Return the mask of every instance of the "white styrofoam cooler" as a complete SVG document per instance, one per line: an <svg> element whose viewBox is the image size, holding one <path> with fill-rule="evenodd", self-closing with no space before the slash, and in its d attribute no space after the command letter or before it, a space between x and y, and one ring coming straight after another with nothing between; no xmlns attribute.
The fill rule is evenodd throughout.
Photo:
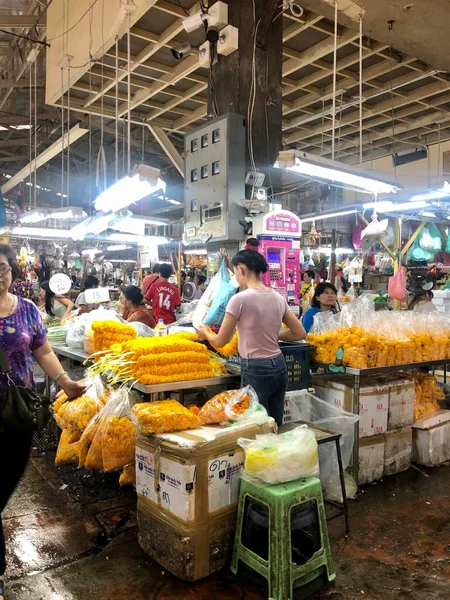
<svg viewBox="0 0 450 600"><path fill-rule="evenodd" d="M382 435L378 436L372 436L361 440L359 447L359 462L358 485L370 484L369 483L382 479L384 471L385 443L385 436Z"/></svg>
<svg viewBox="0 0 450 600"><path fill-rule="evenodd" d="M440 410L430 417L416 422L413 426L413 461L425 466L437 466L450 461L450 410Z"/></svg>
<svg viewBox="0 0 450 600"><path fill-rule="evenodd" d="M390 431L385 434L384 469L384 475L393 475L404 471L410 468L412 460L412 430L410 426L394 431Z"/></svg>

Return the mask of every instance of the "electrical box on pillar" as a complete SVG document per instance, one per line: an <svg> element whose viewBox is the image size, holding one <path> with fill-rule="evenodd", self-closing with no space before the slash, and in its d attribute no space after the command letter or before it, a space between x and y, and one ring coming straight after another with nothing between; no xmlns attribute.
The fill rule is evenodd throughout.
<svg viewBox="0 0 450 600"><path fill-rule="evenodd" d="M281 210L275 210L253 220L253 233L259 241L259 250L264 256L269 266L268 272L261 277L264 284L273 288L285 297L293 312L299 317L300 311L300 302L299 295L301 282L300 261L300 252L301 224L300 219L292 212Z"/></svg>
<svg viewBox="0 0 450 600"><path fill-rule="evenodd" d="M229 113L189 132L185 138L185 241L189 243L196 242L212 242L241 241L244 237L244 231L240 221L245 217L245 210L242 203L245 196L245 125L243 116Z"/></svg>

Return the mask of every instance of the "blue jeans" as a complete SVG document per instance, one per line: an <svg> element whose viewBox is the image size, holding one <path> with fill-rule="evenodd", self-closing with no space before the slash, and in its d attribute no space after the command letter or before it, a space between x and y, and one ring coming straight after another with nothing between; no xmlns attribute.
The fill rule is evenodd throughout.
<svg viewBox="0 0 450 600"><path fill-rule="evenodd" d="M285 396L288 382L287 375L287 369L284 357L281 353L274 358L264 359L241 359L241 386L251 385L257 393L260 402L266 409L269 415L275 419L278 425L282 424L283 417Z"/></svg>

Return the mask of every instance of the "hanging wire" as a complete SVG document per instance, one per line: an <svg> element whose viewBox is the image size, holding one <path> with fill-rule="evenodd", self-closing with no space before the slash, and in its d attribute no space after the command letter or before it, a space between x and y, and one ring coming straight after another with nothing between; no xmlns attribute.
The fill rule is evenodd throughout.
<svg viewBox="0 0 450 600"><path fill-rule="evenodd" d="M360 146L359 150L360 160L360 166L363 162L363 13L360 14L359 27L360 42L359 49L359 115L359 140Z"/></svg>
<svg viewBox="0 0 450 600"><path fill-rule="evenodd" d="M337 0L335 0L334 28L334 40L333 63L333 92L332 115L332 161L335 157L335 135L336 107L336 94L337 72L337 51L338 29L338 4Z"/></svg>
<svg viewBox="0 0 450 600"><path fill-rule="evenodd" d="M104 95L101 93L101 117L100 132L101 138L100 143L100 147L98 151L96 165L96 183L97 191L101 192L105 190L107 186L106 165L106 160L104 146ZM102 52L104 49L105 44L104 37L104 0L102 2L102 24L101 26L102 30L101 34L102 42ZM101 85L103 85L104 77L104 70L103 63L102 61L101 70Z"/></svg>
<svg viewBox="0 0 450 600"><path fill-rule="evenodd" d="M115 52L115 63L116 77L115 102L115 166L115 176L116 182L119 178L118 169L118 153L119 149L118 147L119 129L119 125L118 121L119 117L119 87L118 83L119 79L119 39L116 35Z"/></svg>
<svg viewBox="0 0 450 600"><path fill-rule="evenodd" d="M32 91L32 73L33 63L30 63L29 72L29 184L30 182L29 190L29 206L31 210L32 204L32 191L31 187L32 179L32 134L33 136L32 127Z"/></svg>
<svg viewBox="0 0 450 600"><path fill-rule="evenodd" d="M128 68L127 79L127 91L128 113L127 119L128 119L127 127L128 145L128 159L127 163L128 171L129 173L131 170L131 36L130 29L131 31L130 13L127 13L127 64Z"/></svg>
<svg viewBox="0 0 450 600"><path fill-rule="evenodd" d="M321 156L323 156L324 152L324 134L325 116L325 111L324 107L325 103L323 99L322 100L322 122L321 141Z"/></svg>
<svg viewBox="0 0 450 600"><path fill-rule="evenodd" d="M142 163L145 163L145 132L146 128L145 121L143 121L142 126Z"/></svg>
<svg viewBox="0 0 450 600"><path fill-rule="evenodd" d="M67 88L68 86L67 99L67 193L66 191L67 197L66 201L68 206L70 206L69 200L70 196L70 134L70 75L71 71L70 62L70 57L69 59L67 73Z"/></svg>
<svg viewBox="0 0 450 600"><path fill-rule="evenodd" d="M62 130L61 138L62 142L61 159L61 206L63 206L64 182L64 169L65 159L64 161L65 153L65 148L64 144L65 140L64 138L65 134L64 111L64 80L63 67L61 67L61 132Z"/></svg>
<svg viewBox="0 0 450 600"><path fill-rule="evenodd" d="M34 69L34 191L33 195L34 201L34 206L36 207L37 200L36 196L37 190L36 186L37 184L37 59L34 63L35 68Z"/></svg>

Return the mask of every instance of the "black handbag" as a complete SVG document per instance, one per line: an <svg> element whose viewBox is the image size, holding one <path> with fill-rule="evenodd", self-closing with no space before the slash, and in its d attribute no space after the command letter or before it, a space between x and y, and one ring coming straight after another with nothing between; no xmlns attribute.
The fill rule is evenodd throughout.
<svg viewBox="0 0 450 600"><path fill-rule="evenodd" d="M50 419L51 414L50 409L52 402L50 398L33 390L15 384L10 375L11 372L7 357L2 347L0 345L0 376L3 376L7 382L7 390L5 396L0 399L0 432L5 427L24 432L38 432L43 430L47 425Z"/></svg>

